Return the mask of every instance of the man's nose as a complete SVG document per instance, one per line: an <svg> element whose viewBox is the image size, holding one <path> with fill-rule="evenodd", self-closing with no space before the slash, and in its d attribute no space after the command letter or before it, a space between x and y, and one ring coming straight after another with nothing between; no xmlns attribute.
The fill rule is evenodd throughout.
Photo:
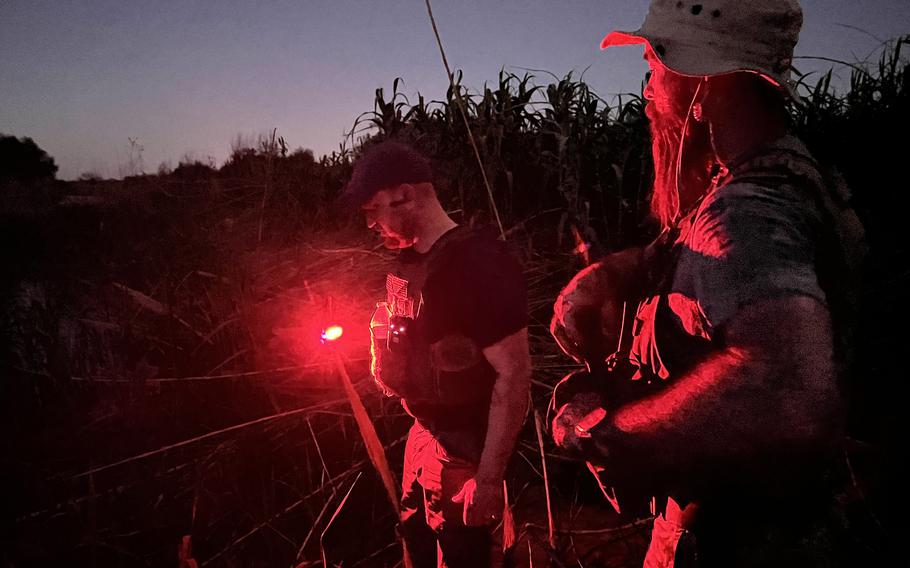
<svg viewBox="0 0 910 568"><path fill-rule="evenodd" d="M643 91L643 97L648 101L652 101L654 98L654 89L652 84L650 80L648 80Z"/></svg>
<svg viewBox="0 0 910 568"><path fill-rule="evenodd" d="M365 216L366 224L368 229L372 229L376 226L377 222L375 216L369 213L368 212Z"/></svg>

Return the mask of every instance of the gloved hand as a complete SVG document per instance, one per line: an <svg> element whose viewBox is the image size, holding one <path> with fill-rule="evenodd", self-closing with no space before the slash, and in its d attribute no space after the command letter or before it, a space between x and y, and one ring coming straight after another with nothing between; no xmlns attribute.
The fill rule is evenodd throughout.
<svg viewBox="0 0 910 568"><path fill-rule="evenodd" d="M548 412L548 418L551 412L555 413L550 425L552 438L558 447L577 457L582 457L592 449L590 430L606 416L606 398L603 388L604 375L581 370L576 370L564 377L554 388Z"/></svg>
<svg viewBox="0 0 910 568"><path fill-rule="evenodd" d="M551 430L554 441L560 448L576 456L588 459L603 449L592 437L591 430L603 421L607 414L604 401L599 395L589 392L575 394L571 400L558 408L551 425ZM597 457L606 459L606 454Z"/></svg>
<svg viewBox="0 0 910 568"><path fill-rule="evenodd" d="M586 370L580 369L571 372L561 379L553 389L547 416L552 412L556 412L574 399L577 395L586 394L594 394L602 401L606 398L605 381L612 378L600 373L593 373Z"/></svg>
<svg viewBox="0 0 910 568"><path fill-rule="evenodd" d="M579 272L561 291L554 305L550 331L563 351L577 361L588 364L602 362L604 358L616 350L621 330L624 302L633 300L636 293L640 293L640 287L643 253L643 248L631 248L611 255Z"/></svg>
<svg viewBox="0 0 910 568"><path fill-rule="evenodd" d="M613 372L577 370L570 373L555 386L548 411L548 418L551 412L555 413L551 423L551 434L557 446L584 459L598 463L604 462L609 451L604 435L607 431L605 422L608 412L631 401L640 399L653 393L660 385L651 385L642 380L632 380L629 375L630 369L617 368Z"/></svg>

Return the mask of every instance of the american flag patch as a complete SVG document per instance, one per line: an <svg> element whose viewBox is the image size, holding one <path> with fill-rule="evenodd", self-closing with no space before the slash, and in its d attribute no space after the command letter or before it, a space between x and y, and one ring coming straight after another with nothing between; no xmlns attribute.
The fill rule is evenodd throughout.
<svg viewBox="0 0 910 568"><path fill-rule="evenodd" d="M386 286L387 290L387 302L391 309L392 315L410 318L415 318L414 300L408 297L408 281L392 274L387 274Z"/></svg>
<svg viewBox="0 0 910 568"><path fill-rule="evenodd" d="M408 281L390 273L387 274L386 285L388 301L391 305L393 299L397 297L407 297L407 293Z"/></svg>

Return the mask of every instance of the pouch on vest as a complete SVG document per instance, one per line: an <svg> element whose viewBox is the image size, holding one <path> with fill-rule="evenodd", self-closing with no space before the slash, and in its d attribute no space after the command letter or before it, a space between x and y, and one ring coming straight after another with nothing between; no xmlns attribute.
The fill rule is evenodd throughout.
<svg viewBox="0 0 910 568"><path fill-rule="evenodd" d="M670 371L658 347L659 325L659 314L666 309L666 293L678 260L680 249L680 239L685 227L691 220L691 215L683 219L678 226L664 232L647 247L644 257L646 277L642 285L641 296L634 313L629 341L626 347L630 363L636 369L631 380L659 384L670 378Z"/></svg>

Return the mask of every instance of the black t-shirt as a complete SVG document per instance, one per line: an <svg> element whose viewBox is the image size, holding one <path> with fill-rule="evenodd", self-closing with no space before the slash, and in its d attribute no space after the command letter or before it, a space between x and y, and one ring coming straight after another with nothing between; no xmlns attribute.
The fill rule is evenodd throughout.
<svg viewBox="0 0 910 568"><path fill-rule="evenodd" d="M425 280L420 290L408 289L408 295L413 303L414 321L411 328L431 345L446 336L456 334L469 337L481 350L528 326L526 284L520 263L509 253L505 243L496 239L492 231L457 227L440 238L428 252L422 254L408 248L400 253L396 276L408 280L410 275L420 273L422 265L426 266ZM495 372L484 360L475 373L461 378L458 388L475 389L479 401L468 405L420 405L404 401L406 409L418 419L445 429L485 429Z"/></svg>

